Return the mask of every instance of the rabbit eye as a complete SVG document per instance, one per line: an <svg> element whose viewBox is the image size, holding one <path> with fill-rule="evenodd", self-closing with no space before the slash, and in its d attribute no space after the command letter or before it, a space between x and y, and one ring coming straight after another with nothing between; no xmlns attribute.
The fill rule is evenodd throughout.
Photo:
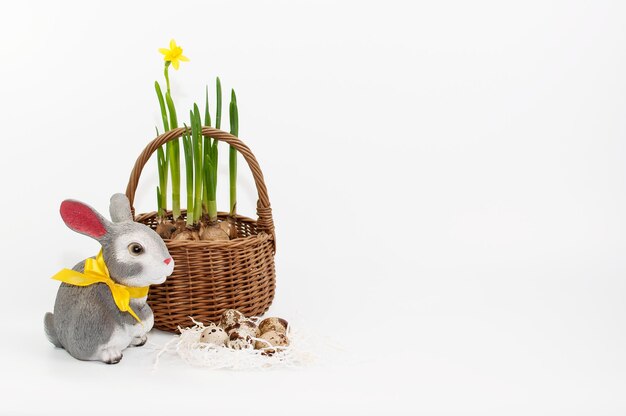
<svg viewBox="0 0 626 416"><path fill-rule="evenodd" d="M137 256L143 253L144 252L144 248L138 243L131 243L128 247L128 249L131 255Z"/></svg>

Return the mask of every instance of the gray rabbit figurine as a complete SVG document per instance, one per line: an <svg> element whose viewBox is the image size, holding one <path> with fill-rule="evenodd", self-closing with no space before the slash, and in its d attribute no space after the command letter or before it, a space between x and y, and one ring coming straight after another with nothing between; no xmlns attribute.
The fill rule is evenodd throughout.
<svg viewBox="0 0 626 416"><path fill-rule="evenodd" d="M146 301L147 297L125 299L134 313L119 309L111 289L104 283L97 283L84 286L62 283L58 291L53 313L45 313L44 328L49 341L58 347L62 347L76 359L100 361L110 364L118 363L122 358L122 350L130 346L142 346L147 340L147 333L152 328L154 321L153 313ZM133 221L129 201L124 194L114 194L110 201L110 213L112 222L106 219L90 206L74 200L63 201L60 210L63 220L70 229L95 239L102 244L102 257L113 283L132 289L163 283L173 272L174 262L166 246L157 233L147 226ZM72 268L76 272L84 273L86 259Z"/></svg>

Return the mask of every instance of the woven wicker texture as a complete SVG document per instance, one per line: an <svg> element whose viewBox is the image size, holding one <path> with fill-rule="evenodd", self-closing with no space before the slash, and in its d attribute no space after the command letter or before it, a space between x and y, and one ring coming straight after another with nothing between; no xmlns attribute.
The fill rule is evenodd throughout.
<svg viewBox="0 0 626 416"><path fill-rule="evenodd" d="M156 328L176 333L179 326L185 327L191 325L190 316L202 322L217 321L225 309L236 309L247 315L261 315L268 309L273 299L275 290L275 234L269 199L261 170L252 152L240 139L226 132L208 127L203 127L202 134L233 145L245 159L251 170L258 194L256 221L242 216L236 218L238 238L227 241L184 241L164 240L175 262L174 272L164 284L151 287L148 302L154 313ZM134 214L134 198L143 167L154 152L165 143L181 136L186 131L183 127L162 134L149 143L137 160L130 176L126 192ZM156 229L157 212L136 215L135 220ZM218 213L221 220L227 217L227 213Z"/></svg>

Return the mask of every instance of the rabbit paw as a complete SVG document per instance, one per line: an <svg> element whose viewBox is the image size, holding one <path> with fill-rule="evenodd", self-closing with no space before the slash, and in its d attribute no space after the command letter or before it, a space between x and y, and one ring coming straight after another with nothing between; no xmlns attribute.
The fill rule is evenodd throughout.
<svg viewBox="0 0 626 416"><path fill-rule="evenodd" d="M121 350L120 350L109 348L102 350L100 360L107 364L116 364L120 362L123 356Z"/></svg>
<svg viewBox="0 0 626 416"><path fill-rule="evenodd" d="M130 344L130 346L137 347L143 346L147 341L147 336L145 333L144 335L135 337L132 340Z"/></svg>

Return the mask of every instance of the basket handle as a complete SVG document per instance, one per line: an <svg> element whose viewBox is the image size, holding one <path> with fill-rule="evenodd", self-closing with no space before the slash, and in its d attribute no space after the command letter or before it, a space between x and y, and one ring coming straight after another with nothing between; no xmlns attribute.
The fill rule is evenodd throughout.
<svg viewBox="0 0 626 416"><path fill-rule="evenodd" d="M257 226L258 231L263 231L270 235L275 243L275 238L274 227L269 198L261 169L255 157L247 145L243 143L240 139L226 132L210 127L203 126L201 135L210 137L227 143L234 147L245 159L252 172L258 194L257 207L257 213L258 217ZM151 156L159 147L168 142L182 136L188 130L185 128L176 128L160 135L149 143L137 159L130 175L126 191L126 195L130 202L131 210L134 216L135 211L134 206L134 199L140 176L143 168Z"/></svg>

